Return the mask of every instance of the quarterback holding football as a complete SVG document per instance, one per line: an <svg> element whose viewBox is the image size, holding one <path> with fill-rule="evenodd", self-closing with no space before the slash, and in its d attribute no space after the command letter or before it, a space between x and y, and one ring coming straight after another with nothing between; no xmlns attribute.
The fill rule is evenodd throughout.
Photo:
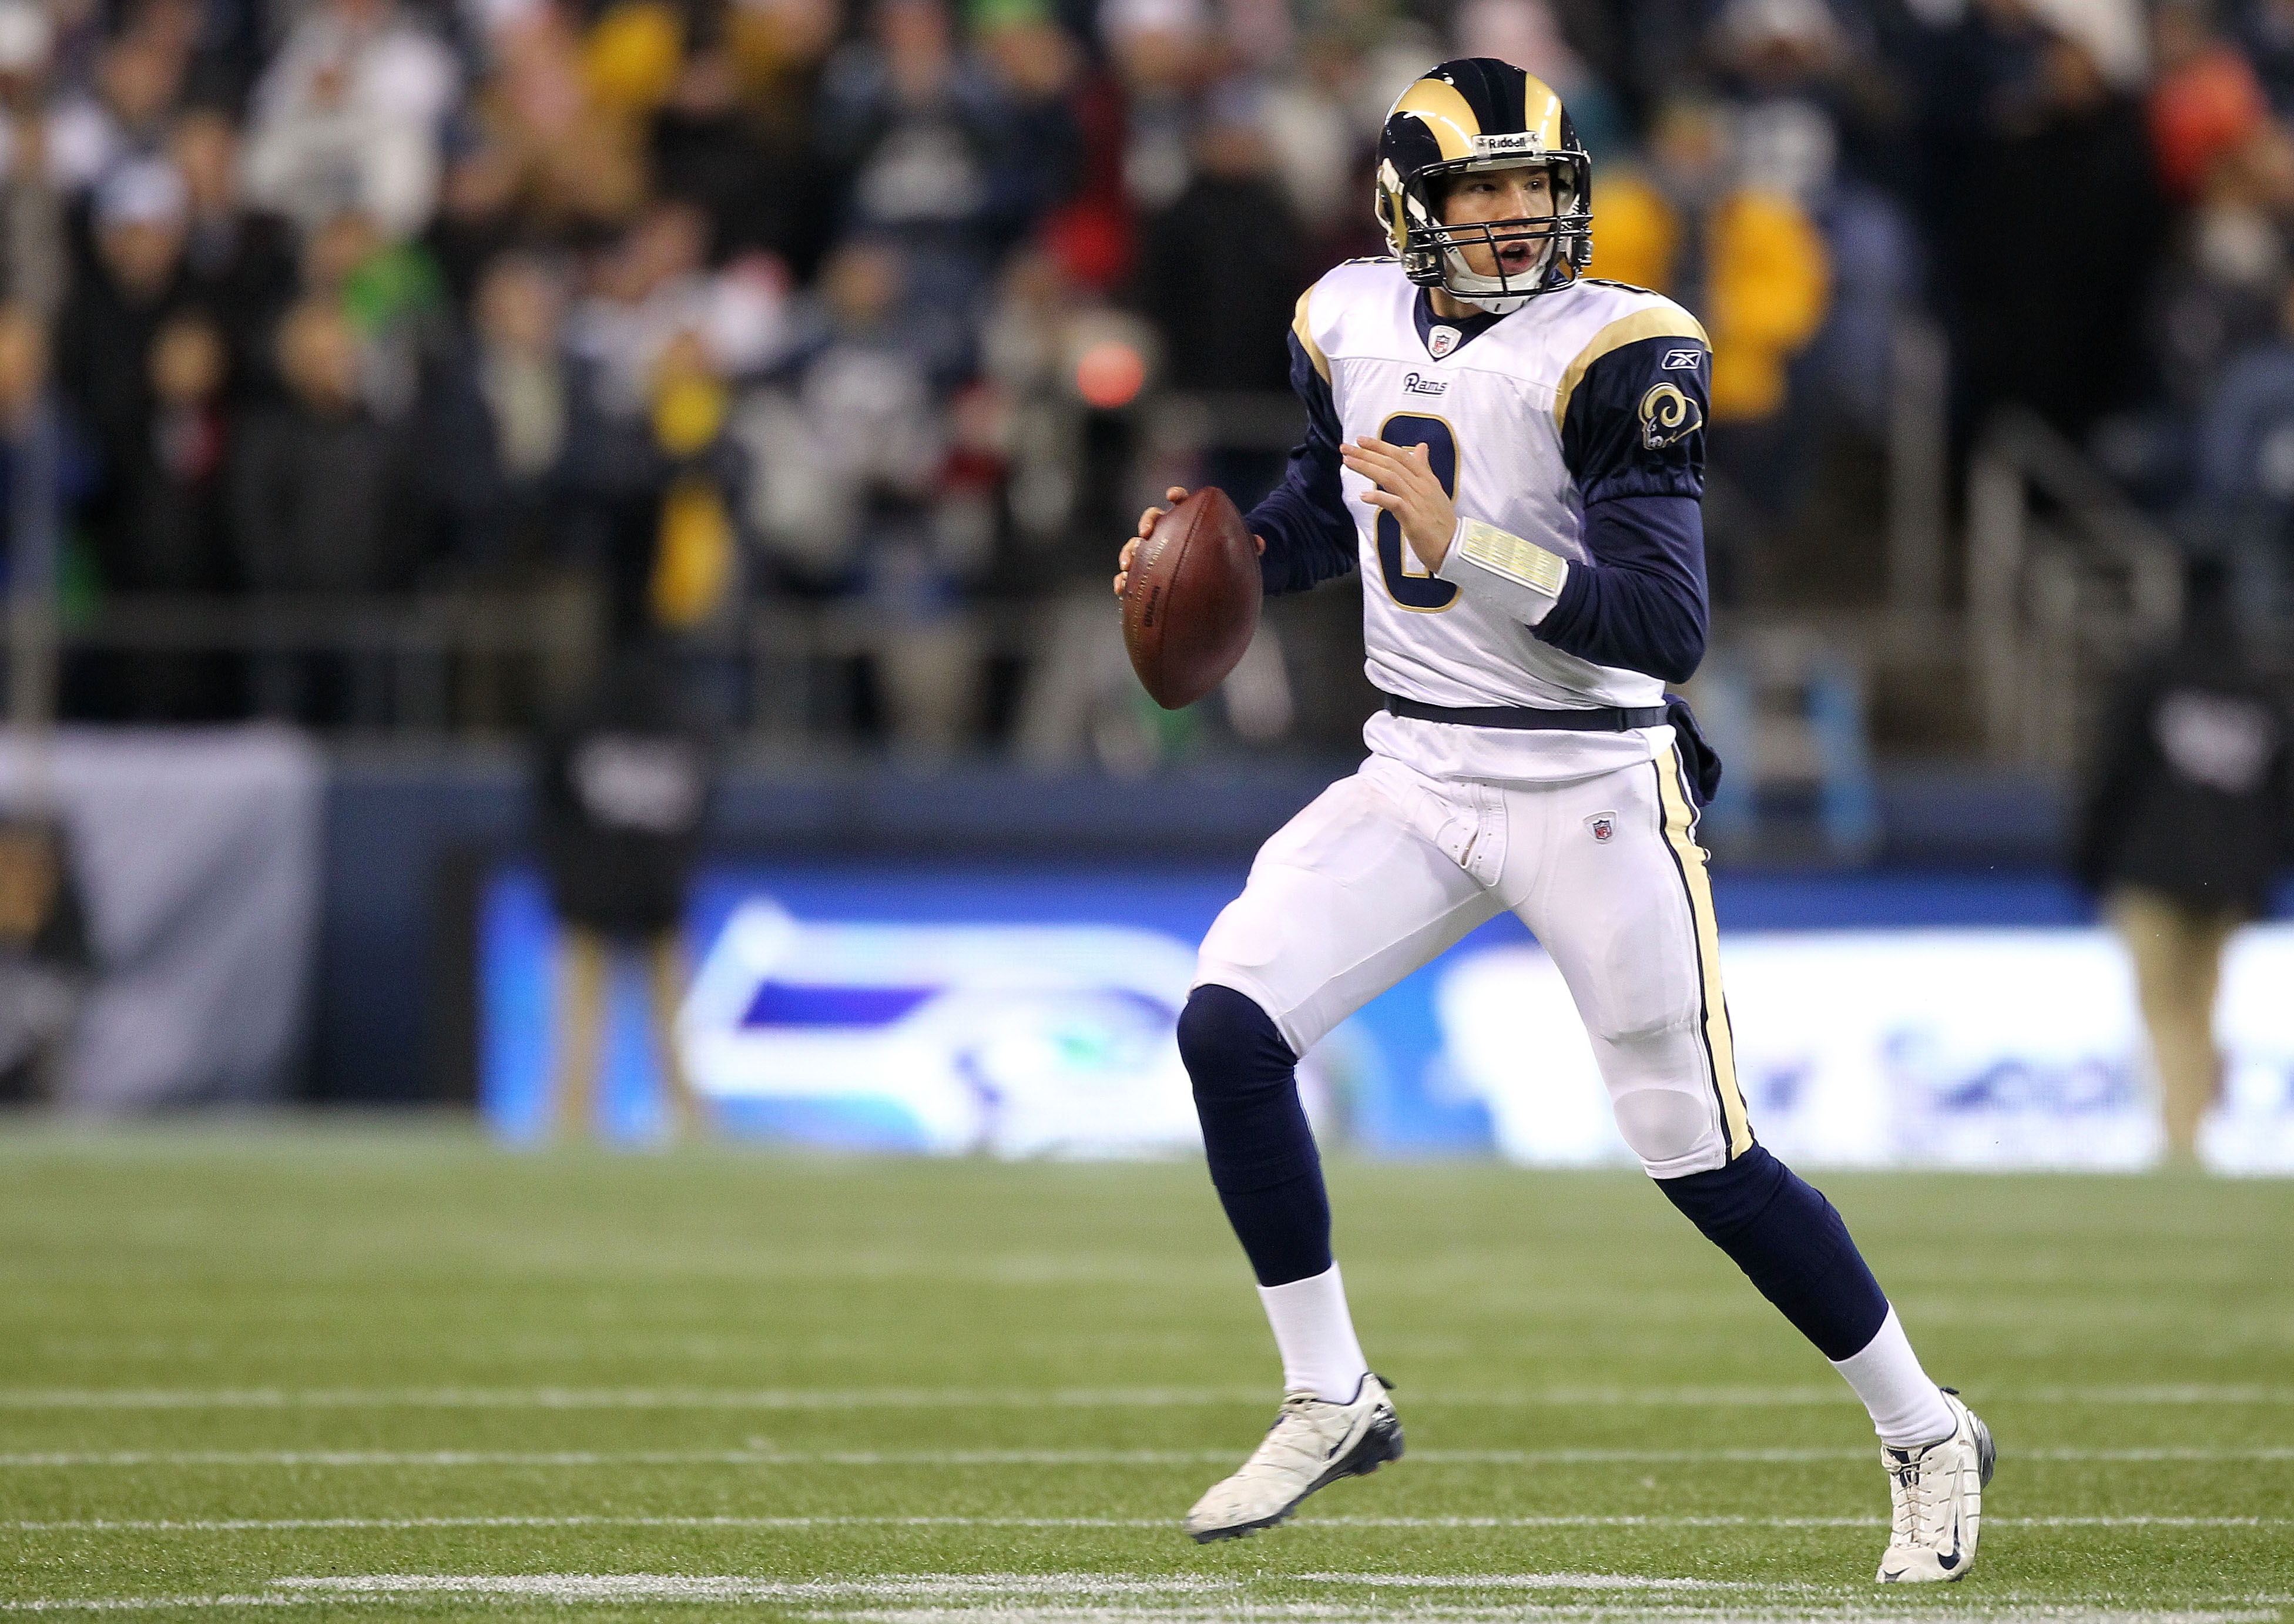
<svg viewBox="0 0 2294 1624"><path fill-rule="evenodd" d="M1296 1060L1347 1015L1504 909L1517 914L1554 960L1586 1026L1620 1132L1661 1190L1836 1368L1872 1416L1894 1510L1880 1581L1956 1580L1973 1565L1993 1441L1967 1405L1930 1379L1836 1210L1757 1141L1736 1076L1698 812L1719 776L1685 704L1664 691L1698 666L1708 629L1700 503L1711 353L1699 322L1662 295L1591 276L1591 166L1555 93L1509 63L1468 58L1444 63L1402 92L1380 133L1376 203L1393 256L1338 265L1300 297L1289 340L1292 380L1311 424L1281 486L1248 515L1266 593L1293 592L1360 568L1368 674L1386 698L1365 728L1368 759L1275 833L1207 937L1178 1030L1216 1191L1254 1270L1284 1370L1285 1398L1265 1440L1188 1514L1188 1531L1205 1542L1274 1526L1324 1485L1401 1458L1403 1435L1391 1399L1358 1346L1337 1263L1319 1156L1295 1088ZM1149 508L1120 560L1127 572L1163 509Z"/></svg>

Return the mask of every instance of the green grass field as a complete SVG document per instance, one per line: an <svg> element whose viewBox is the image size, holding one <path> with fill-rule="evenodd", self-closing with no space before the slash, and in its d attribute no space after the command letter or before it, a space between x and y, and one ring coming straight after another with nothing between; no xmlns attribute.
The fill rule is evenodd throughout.
<svg viewBox="0 0 2294 1624"><path fill-rule="evenodd" d="M1966 1390L2002 1447L1975 1575L1938 1592L1875 1587L1887 1491L1863 1414L1828 1368L1637 1174L1538 1174L1482 1165L1337 1166L1340 1249L1372 1361L1398 1384L1410 1458L1317 1497L1294 1525L1245 1541L1197 1548L1178 1519L1256 1441L1280 1384L1255 1297L1199 1167L879 1163L707 1151L659 1157L508 1156L455 1132L210 1132L82 1139L35 1131L0 1142L0 1611L512 1619L692 1618L709 1612L898 1624L1210 1620L1981 1618L2294 1621L2294 1184L2161 1179L1826 1177L1937 1376Z"/></svg>

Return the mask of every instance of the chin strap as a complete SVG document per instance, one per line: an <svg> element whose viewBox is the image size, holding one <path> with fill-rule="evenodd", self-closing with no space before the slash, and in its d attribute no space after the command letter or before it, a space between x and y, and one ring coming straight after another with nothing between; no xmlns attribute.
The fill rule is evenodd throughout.
<svg viewBox="0 0 2294 1624"><path fill-rule="evenodd" d="M1445 272L1442 286L1451 296L1494 315L1509 314L1524 306L1538 289L1535 284L1550 273L1556 249L1555 241L1547 240L1536 264L1518 278L1488 278L1468 269L1461 249L1451 246L1442 249ZM1518 294L1503 291L1512 286L1527 286L1532 291Z"/></svg>

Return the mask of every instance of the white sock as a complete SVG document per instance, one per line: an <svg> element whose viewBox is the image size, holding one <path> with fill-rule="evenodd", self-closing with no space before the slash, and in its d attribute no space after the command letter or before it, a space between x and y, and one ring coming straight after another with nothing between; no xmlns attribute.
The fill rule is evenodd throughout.
<svg viewBox="0 0 2294 1624"><path fill-rule="evenodd" d="M1281 1354L1286 1392L1310 1391L1328 1402L1349 1402L1356 1396L1368 1368L1351 1321L1339 1270L1335 1262L1327 1271L1307 1279L1258 1289Z"/></svg>
<svg viewBox="0 0 2294 1624"><path fill-rule="evenodd" d="M1950 1436L1956 1424L1937 1385L1925 1375L1891 1305L1882 1326L1864 1349L1845 1360L1831 1361L1867 1406L1880 1440L1890 1448L1915 1449Z"/></svg>

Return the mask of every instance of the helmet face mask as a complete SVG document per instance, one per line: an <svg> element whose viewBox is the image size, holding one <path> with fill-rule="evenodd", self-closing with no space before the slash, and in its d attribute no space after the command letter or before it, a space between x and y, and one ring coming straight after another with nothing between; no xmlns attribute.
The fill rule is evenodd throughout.
<svg viewBox="0 0 2294 1624"><path fill-rule="evenodd" d="M1590 165L1557 96L1538 79L1494 59L1464 59L1444 63L1403 90L1380 134L1378 175L1378 216L1409 280L1497 314L1518 309L1531 296L1567 287L1583 272L1590 258ZM1553 211L1548 215L1459 223L1445 223L1444 207L1452 184L1463 175L1540 165L1548 176ZM1509 272L1496 248L1525 240L1539 246L1529 265ZM1488 248L1494 274L1475 272L1465 251L1475 247Z"/></svg>

